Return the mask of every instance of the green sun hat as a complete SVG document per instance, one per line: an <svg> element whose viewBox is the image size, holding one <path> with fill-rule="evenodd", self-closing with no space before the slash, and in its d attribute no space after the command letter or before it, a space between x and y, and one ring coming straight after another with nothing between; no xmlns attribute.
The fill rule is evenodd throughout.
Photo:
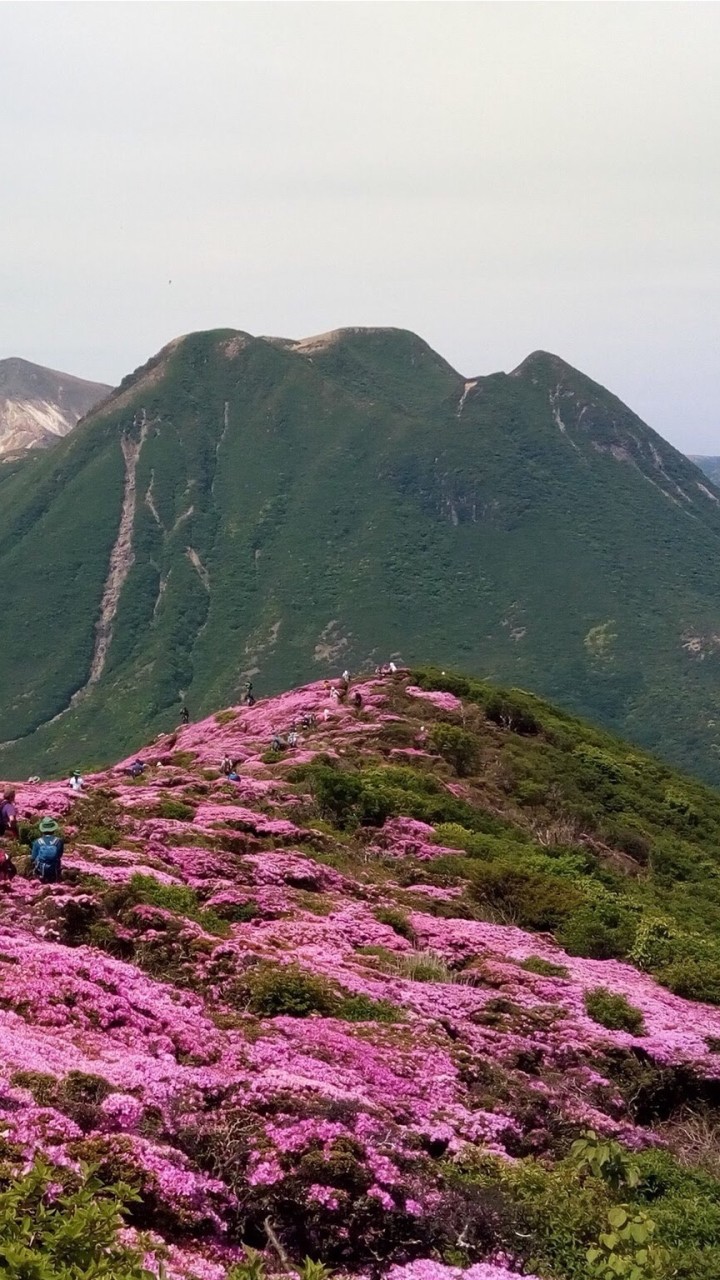
<svg viewBox="0 0 720 1280"><path fill-rule="evenodd" d="M44 834L54 833L58 829L58 825L54 819L50 817L44 817L39 824L39 831Z"/></svg>

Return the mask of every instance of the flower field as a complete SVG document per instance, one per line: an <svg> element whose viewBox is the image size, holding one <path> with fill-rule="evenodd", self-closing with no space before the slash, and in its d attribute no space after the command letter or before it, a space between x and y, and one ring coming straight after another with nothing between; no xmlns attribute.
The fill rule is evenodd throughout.
<svg viewBox="0 0 720 1280"><path fill-rule="evenodd" d="M337 703L322 682L187 726L139 752L146 771L136 780L119 768L88 777L81 798L57 782L17 786L25 839L45 813L57 817L67 838L62 884L43 886L19 874L0 903L0 1111L4 1178L21 1173L40 1152L61 1180L87 1164L105 1185L124 1183L135 1189L123 1232L150 1272L174 1280L219 1280L246 1273L258 1249L265 1270L286 1272L310 1257L335 1272L404 1280L499 1280L518 1274L564 1280L592 1274L585 1259L614 1203L630 1199L653 1216L666 1254L651 1255L641 1276L717 1274L720 1240L712 1140L698 1153L681 1136L699 1116L712 1133L720 1089L720 1006L679 993L672 939L690 935L685 900L599 825L610 810L596 787L594 817L572 810L570 783L554 778L555 795L520 805L506 777L508 751L515 753L514 785L520 785L520 751L579 753L538 724L533 732L493 717L493 708L403 672L358 684L362 707ZM628 1189L573 1161L573 1144L590 1129L642 1174ZM270 750L271 739L311 715L295 749ZM683 1197L692 1197L702 1239L683 1220ZM701 841L705 814L677 842ZM617 943L598 956L594 939L609 932ZM237 761L234 780L219 772L224 755ZM699 945L712 923L707 914L694 925ZM577 945L584 920L591 943Z"/></svg>

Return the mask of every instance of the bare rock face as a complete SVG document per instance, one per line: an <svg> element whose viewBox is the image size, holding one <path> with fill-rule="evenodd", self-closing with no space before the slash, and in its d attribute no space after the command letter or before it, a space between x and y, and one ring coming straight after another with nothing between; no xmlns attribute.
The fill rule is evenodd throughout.
<svg viewBox="0 0 720 1280"><path fill-rule="evenodd" d="M13 357L0 361L0 459L32 448L46 447L59 437L65 436L88 411L109 393L110 386L87 381Z"/></svg>

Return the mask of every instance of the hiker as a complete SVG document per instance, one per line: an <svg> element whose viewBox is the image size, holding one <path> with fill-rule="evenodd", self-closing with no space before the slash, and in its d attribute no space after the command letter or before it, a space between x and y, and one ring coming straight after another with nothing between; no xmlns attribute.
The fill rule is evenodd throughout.
<svg viewBox="0 0 720 1280"><path fill-rule="evenodd" d="M234 772L235 766L235 762L226 754L223 758L220 767L221 773L227 777Z"/></svg>
<svg viewBox="0 0 720 1280"><path fill-rule="evenodd" d="M84 781L78 770L74 769L71 773L69 780L69 784L72 790L77 793L83 790Z"/></svg>
<svg viewBox="0 0 720 1280"><path fill-rule="evenodd" d="M298 735L296 731L292 730L289 734L288 732L286 741L288 747L296 747L298 740Z"/></svg>
<svg viewBox="0 0 720 1280"><path fill-rule="evenodd" d="M390 674L395 674L398 669L394 661L390 661L388 669Z"/></svg>
<svg viewBox="0 0 720 1280"><path fill-rule="evenodd" d="M181 710L180 718L183 725L188 725L190 718L189 711L186 705L184 704Z"/></svg>
<svg viewBox="0 0 720 1280"><path fill-rule="evenodd" d="M331 713L329 709L325 708L323 711L323 719L325 723L330 719Z"/></svg>
<svg viewBox="0 0 720 1280"><path fill-rule="evenodd" d="M255 703L255 699L253 693L253 682L249 679L245 684L245 690L241 701L251 708Z"/></svg>
<svg viewBox="0 0 720 1280"><path fill-rule="evenodd" d="M350 679L350 673L347 668L342 674L341 680L347 685L349 685Z"/></svg>
<svg viewBox="0 0 720 1280"><path fill-rule="evenodd" d="M276 734L273 737L271 743L271 750L276 751L281 751L286 749L288 742Z"/></svg>
<svg viewBox="0 0 720 1280"><path fill-rule="evenodd" d="M0 847L0 892L9 892L12 884L12 880L17 873L17 869L14 864L8 852L4 849Z"/></svg>
<svg viewBox="0 0 720 1280"><path fill-rule="evenodd" d="M362 696L359 690L356 690L353 696L352 700L355 707L358 711L362 708L363 702Z"/></svg>
<svg viewBox="0 0 720 1280"><path fill-rule="evenodd" d="M14 789L9 789L5 794L2 805L0 808L0 835L9 835L15 839L19 839L19 834L17 812L17 808L15 804L15 799L16 793Z"/></svg>
<svg viewBox="0 0 720 1280"><path fill-rule="evenodd" d="M45 816L39 824L39 837L33 841L31 852L31 864L34 875L44 883L55 883L61 879L61 862L64 849L64 841L58 833L58 826L54 819Z"/></svg>
<svg viewBox="0 0 720 1280"><path fill-rule="evenodd" d="M307 729L315 727L316 723L316 716L312 713L305 713L301 719L301 727Z"/></svg>
<svg viewBox="0 0 720 1280"><path fill-rule="evenodd" d="M145 770L145 763L136 759L125 771L126 774L133 778L137 778L143 774Z"/></svg>

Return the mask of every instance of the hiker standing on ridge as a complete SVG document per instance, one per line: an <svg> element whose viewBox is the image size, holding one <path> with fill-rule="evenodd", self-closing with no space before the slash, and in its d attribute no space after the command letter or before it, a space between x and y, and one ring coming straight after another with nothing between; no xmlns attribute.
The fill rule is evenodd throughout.
<svg viewBox="0 0 720 1280"><path fill-rule="evenodd" d="M185 727L189 722L190 718L189 711L186 705L184 704L181 710L180 717L181 722Z"/></svg>
<svg viewBox="0 0 720 1280"><path fill-rule="evenodd" d="M14 789L9 789L5 794L2 805L0 808L0 836L5 835L9 835L17 841L19 836L17 809L15 802L16 793Z"/></svg>
<svg viewBox="0 0 720 1280"><path fill-rule="evenodd" d="M72 790L77 793L83 791L84 781L78 770L74 769L71 773L69 780L69 784Z"/></svg>
<svg viewBox="0 0 720 1280"><path fill-rule="evenodd" d="M33 874L44 883L54 883L60 881L62 872L62 857L64 850L64 840L58 833L58 826L54 819L45 816L39 824L39 837L33 842L30 855Z"/></svg>

